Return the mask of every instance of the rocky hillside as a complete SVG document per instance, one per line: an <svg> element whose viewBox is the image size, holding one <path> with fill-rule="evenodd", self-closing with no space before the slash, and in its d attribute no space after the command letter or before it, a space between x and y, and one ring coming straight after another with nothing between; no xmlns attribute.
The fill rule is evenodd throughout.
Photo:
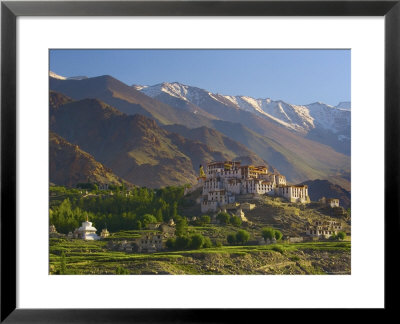
<svg viewBox="0 0 400 324"><path fill-rule="evenodd" d="M91 154L100 162L113 170L118 176L138 185L150 187L159 187L171 185L180 185L196 182L196 178L199 164L204 164L211 160L238 159L247 159L248 163L265 164L263 160L246 148L237 144L242 149L236 153L226 147L221 146L215 149L199 141L188 139L178 134L163 129L153 120L141 115L129 116L110 106L96 99L85 99L78 101L67 103L54 112L51 129L73 143L78 145Z"/></svg>
<svg viewBox="0 0 400 324"><path fill-rule="evenodd" d="M79 183L92 182L102 184L104 183L117 185L121 185L123 180L116 176L111 170L95 160L93 156L82 150L76 145L70 143L58 135L50 131L49 145L50 182L59 185L74 187Z"/></svg>

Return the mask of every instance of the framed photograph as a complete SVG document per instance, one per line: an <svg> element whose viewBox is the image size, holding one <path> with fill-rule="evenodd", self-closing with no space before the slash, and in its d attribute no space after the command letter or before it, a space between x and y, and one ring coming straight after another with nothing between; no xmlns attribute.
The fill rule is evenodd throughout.
<svg viewBox="0 0 400 324"><path fill-rule="evenodd" d="M4 1L1 6L2 42L1 154L2 158L1 237L1 320L9 323L26 322L84 323L90 321L117 322L223 322L240 311L292 308L392 308L394 301L388 297L398 279L393 275L393 258L387 257L398 231L399 108L400 4L396 1L128 1L124 2Z"/></svg>

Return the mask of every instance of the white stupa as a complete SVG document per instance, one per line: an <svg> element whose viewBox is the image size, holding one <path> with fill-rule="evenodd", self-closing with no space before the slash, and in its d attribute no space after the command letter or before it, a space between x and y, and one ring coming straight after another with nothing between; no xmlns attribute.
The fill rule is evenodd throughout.
<svg viewBox="0 0 400 324"><path fill-rule="evenodd" d="M86 221L84 222L82 222L82 226L77 229L76 232L79 238L86 240L99 240L100 238L96 233L97 229L91 225L93 223L88 221L88 217L86 214Z"/></svg>

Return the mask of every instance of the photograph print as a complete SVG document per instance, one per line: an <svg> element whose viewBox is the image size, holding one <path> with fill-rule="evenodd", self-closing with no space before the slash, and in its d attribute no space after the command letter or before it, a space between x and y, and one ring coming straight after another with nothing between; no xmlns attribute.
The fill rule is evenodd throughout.
<svg viewBox="0 0 400 324"><path fill-rule="evenodd" d="M233 49L49 49L49 275L131 275L158 274L181 275L351 275L351 50Z"/></svg>

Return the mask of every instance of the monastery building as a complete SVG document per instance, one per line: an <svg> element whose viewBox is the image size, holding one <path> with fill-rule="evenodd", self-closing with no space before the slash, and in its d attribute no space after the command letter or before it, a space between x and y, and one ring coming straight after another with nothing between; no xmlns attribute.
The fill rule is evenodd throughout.
<svg viewBox="0 0 400 324"><path fill-rule="evenodd" d="M299 186L290 186L286 184L286 177L276 172L268 172L267 166L261 166L243 165L243 167L240 162L225 161L221 162L212 162L207 164L206 172L200 165L200 175L198 178L198 183L195 188L202 186L202 191L201 212L216 211L225 205L234 203L237 195L252 194L261 194L278 195L284 197L292 202L298 202L305 203L309 202L308 189L307 185Z"/></svg>

